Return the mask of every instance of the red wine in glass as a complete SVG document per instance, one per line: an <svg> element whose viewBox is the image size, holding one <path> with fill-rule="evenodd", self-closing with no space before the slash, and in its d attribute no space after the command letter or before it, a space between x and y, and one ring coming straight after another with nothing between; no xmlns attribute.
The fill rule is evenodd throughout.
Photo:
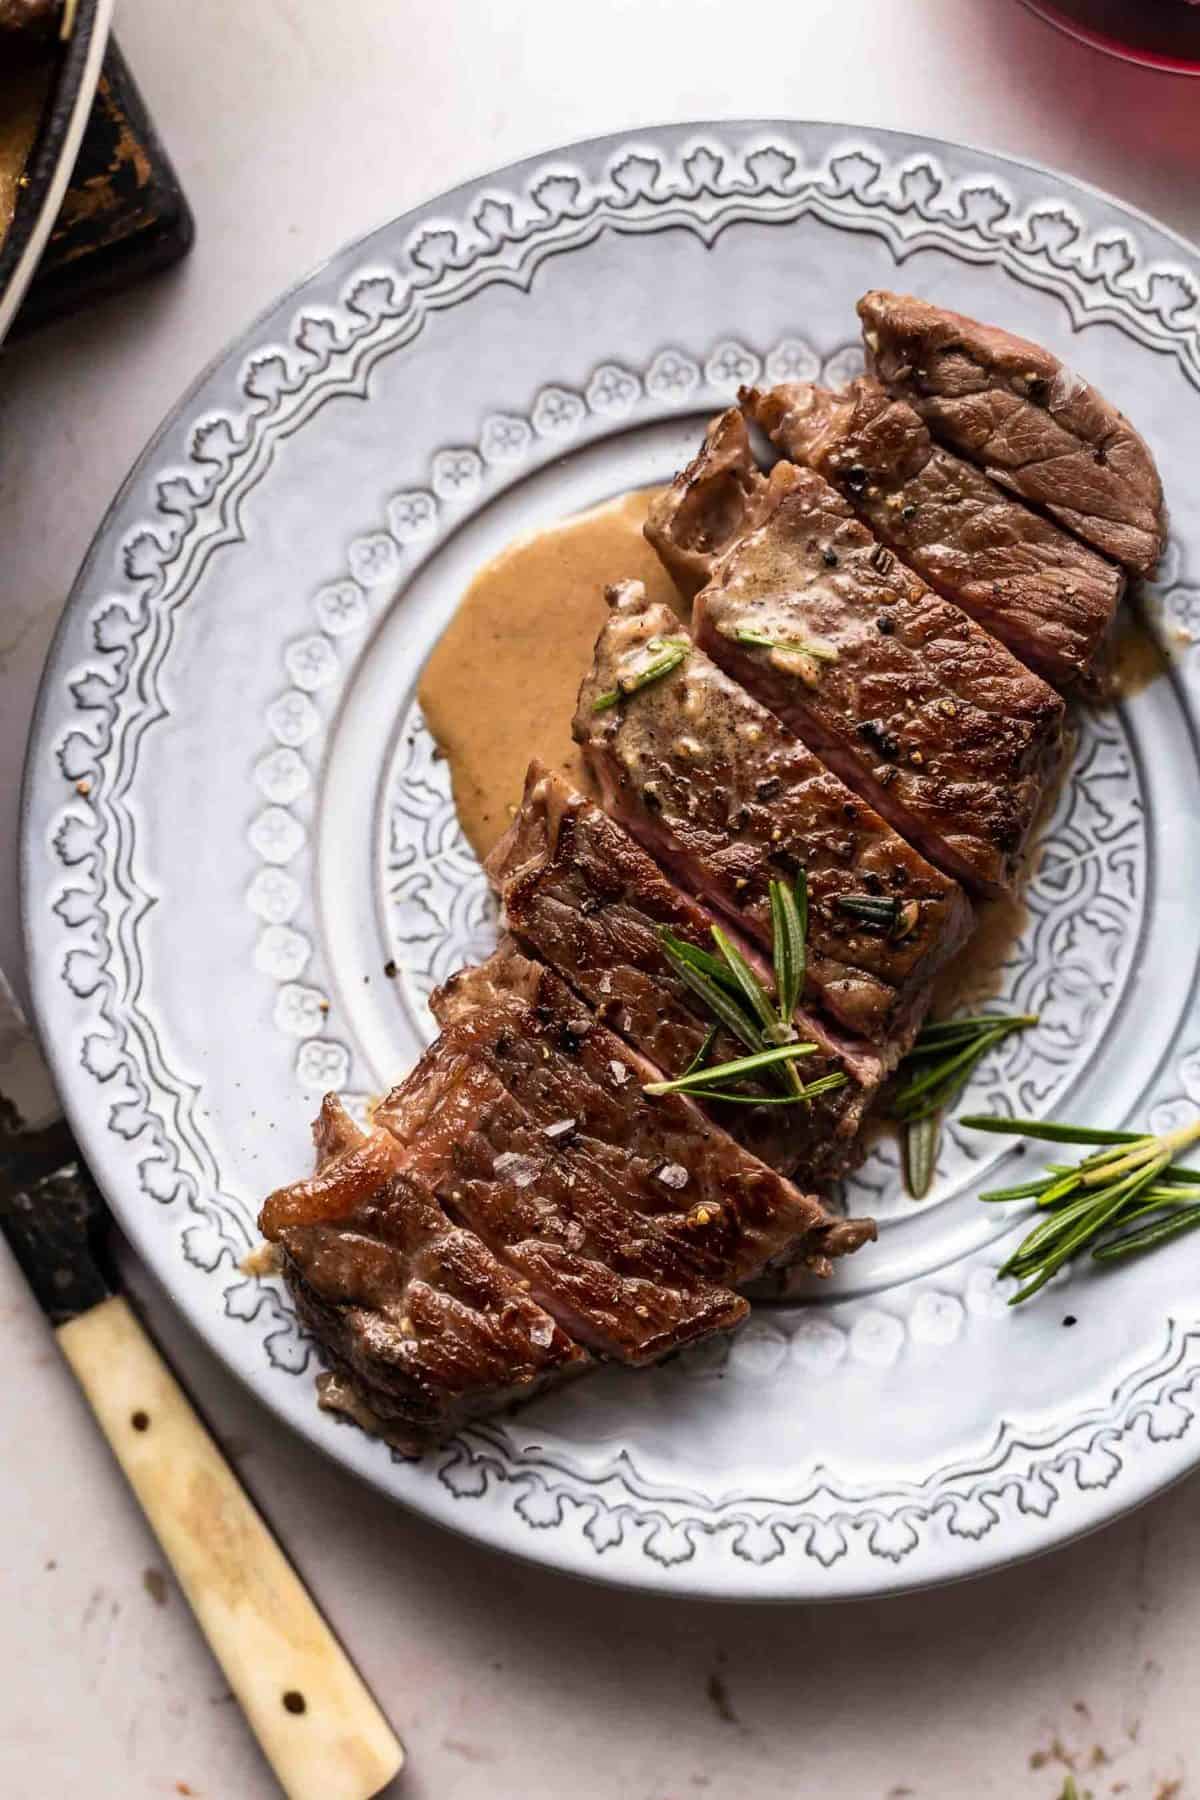
<svg viewBox="0 0 1200 1800"><path fill-rule="evenodd" d="M1114 56L1170 72L1200 75L1200 5L1190 0L1025 0L1025 4L1040 16L1077 39Z"/></svg>

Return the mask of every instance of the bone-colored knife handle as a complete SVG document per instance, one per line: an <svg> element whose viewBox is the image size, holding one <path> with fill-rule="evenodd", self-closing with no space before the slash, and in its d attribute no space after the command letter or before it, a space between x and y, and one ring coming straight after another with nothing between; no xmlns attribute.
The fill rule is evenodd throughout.
<svg viewBox="0 0 1200 1800"><path fill-rule="evenodd" d="M118 1295L57 1329L60 1344L176 1575L191 1609L289 1800L367 1800L389 1782L403 1764L404 1750L245 1492L124 1299Z"/></svg>

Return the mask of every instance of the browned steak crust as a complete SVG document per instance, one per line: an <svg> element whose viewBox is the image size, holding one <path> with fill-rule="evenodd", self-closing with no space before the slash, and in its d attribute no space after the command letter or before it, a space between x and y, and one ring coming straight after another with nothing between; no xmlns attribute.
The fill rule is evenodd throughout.
<svg viewBox="0 0 1200 1800"><path fill-rule="evenodd" d="M645 666L650 641L668 637L689 643L673 614L647 603L641 583L627 583L608 591L613 610L598 640L594 665L582 685L574 730L611 811L692 891L729 916L766 949L771 943L769 880L806 870L809 884L808 996L845 1027L874 1041L887 1061L900 1052L924 1013L930 981L971 929L971 910L960 887L928 863L768 712L693 645L674 670L610 706L603 698ZM869 924L839 903L866 894L898 902L900 936Z"/></svg>
<svg viewBox="0 0 1200 1800"><path fill-rule="evenodd" d="M683 982L663 951L662 932L711 952L713 915L669 880L640 846L596 805L570 789L563 777L534 764L529 771L523 802L508 833L488 859L488 872L502 897L506 929L565 978L602 1019L667 1075L686 1071L701 1052L714 1021L703 1001ZM800 1011L795 1020L800 1038L819 1047L804 1063L805 1082L844 1072L847 1085L819 1095L801 1109L698 1101L704 1111L756 1156L810 1188L820 1187L842 1173L857 1154L862 1117L878 1091L883 1072L879 1056L860 1044L836 1038L814 1014ZM745 1054L745 1043L721 1026L709 1049L708 1062L719 1063ZM758 949L743 940L740 947L770 993L774 980Z"/></svg>
<svg viewBox="0 0 1200 1800"><path fill-rule="evenodd" d="M1029 666L1059 690L1092 687L1102 667L1125 581L1122 570L996 484L975 465L934 443L926 424L906 402L891 395L873 377L861 377L840 394L805 383L787 383L765 392L750 389L742 397L750 412L782 450L832 483L880 542L891 548L937 592L959 606Z"/></svg>
<svg viewBox="0 0 1200 1800"><path fill-rule="evenodd" d="M614 1203L641 1222L647 1220L710 1281L740 1284L768 1267L805 1260L822 1272L828 1269L827 1235L835 1222L821 1204L740 1146L684 1095L644 1095L643 1084L661 1079L659 1071L602 1025L550 970L504 948L478 970L464 970L433 995L431 1004L449 1036L470 1030L475 1054L487 1062L512 1096L552 1143L564 1167L585 1173Z"/></svg>
<svg viewBox="0 0 1200 1800"><path fill-rule="evenodd" d="M939 440L977 463L996 481L1041 507L1084 540L1141 575L1152 575L1165 543L1166 526L1161 481L1148 446L1125 418L1096 390L1040 345L912 296L874 290L858 302L870 370L891 391L912 405Z"/></svg>
<svg viewBox="0 0 1200 1800"><path fill-rule="evenodd" d="M404 1083L377 1109L376 1120L405 1146L405 1169L434 1194L451 1216L479 1237L527 1283L532 1296L570 1336L597 1353L639 1366L741 1320L746 1306L728 1291L706 1281L683 1232L672 1238L650 1215L612 1197L593 1177L582 1157L571 1155L519 1102L497 1067L518 1036L511 1011L499 1005L442 1034Z"/></svg>
<svg viewBox="0 0 1200 1800"><path fill-rule="evenodd" d="M588 1367L589 1358L530 1297L516 1276L471 1233L452 1224L430 1191L404 1174L401 1147L385 1131L359 1132L330 1095L316 1128L323 1184L299 1183L270 1197L263 1210L263 1228L284 1249L284 1271L304 1321L315 1332L326 1358L364 1400L377 1428L412 1455L444 1438L473 1416L501 1408Z"/></svg>
<svg viewBox="0 0 1200 1800"><path fill-rule="evenodd" d="M698 642L934 864L985 895L1013 887L1061 749L1064 703L1052 689L957 607L940 598L871 535L836 490L813 471L782 462L771 475L773 506L762 524L727 553L695 603L693 626Z"/></svg>

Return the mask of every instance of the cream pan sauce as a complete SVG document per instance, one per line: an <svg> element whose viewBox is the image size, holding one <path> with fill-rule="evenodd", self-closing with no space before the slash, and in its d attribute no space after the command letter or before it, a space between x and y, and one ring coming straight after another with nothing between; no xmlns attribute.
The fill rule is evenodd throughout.
<svg viewBox="0 0 1200 1800"><path fill-rule="evenodd" d="M679 595L641 531L656 489L638 490L511 543L477 573L424 669L418 695L429 728L449 764L456 807L465 836L481 861L505 830L522 792L527 765L534 756L560 770L576 785L587 785L570 729L579 685L591 662L594 643L606 616L604 586L624 578L643 580L651 598L678 607Z"/></svg>

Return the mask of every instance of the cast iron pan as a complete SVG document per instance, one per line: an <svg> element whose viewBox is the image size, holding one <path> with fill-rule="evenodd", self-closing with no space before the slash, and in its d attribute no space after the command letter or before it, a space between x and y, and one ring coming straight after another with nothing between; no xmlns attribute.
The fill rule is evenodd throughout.
<svg viewBox="0 0 1200 1800"><path fill-rule="evenodd" d="M78 0L73 29L69 40L57 50L57 64L45 112L25 169L27 180L19 196L12 224L0 245L0 340L11 324L49 234L69 180L93 98L110 27L113 0Z"/></svg>

